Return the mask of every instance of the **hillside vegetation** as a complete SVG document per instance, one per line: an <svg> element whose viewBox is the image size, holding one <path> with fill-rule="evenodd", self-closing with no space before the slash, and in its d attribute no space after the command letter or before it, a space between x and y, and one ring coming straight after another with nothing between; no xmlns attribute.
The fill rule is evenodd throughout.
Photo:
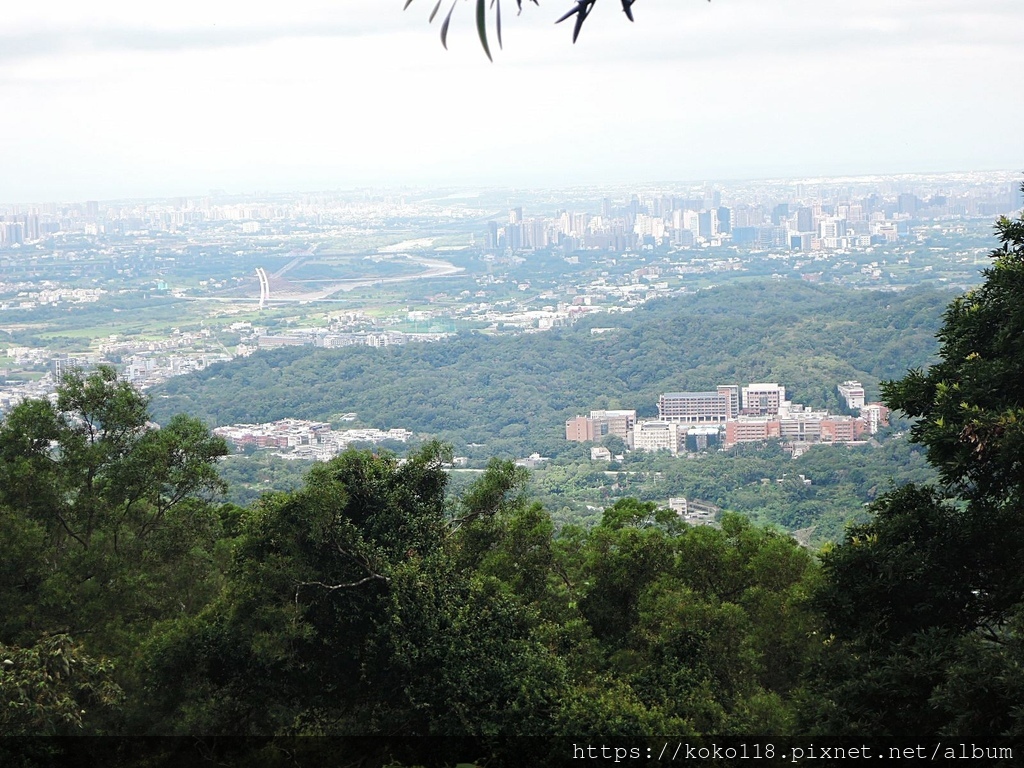
<svg viewBox="0 0 1024 768"><path fill-rule="evenodd" d="M513 337L466 334L447 342L381 349L356 347L334 350L291 348L266 351L172 380L154 392L154 414L160 422L177 412L188 412L214 425L271 421L286 417L325 420L353 410L367 426L405 428L449 441L459 453L482 456L556 455L565 450L564 419L597 408L636 408L641 416L656 416L656 401L661 392L713 388L716 384L774 380L785 385L793 401L839 409L835 384L856 377L877 397L879 381L899 376L906 368L927 365L936 350L935 333L949 295L924 288L898 293L851 291L787 281L733 285L645 305L629 313L595 315L571 328ZM592 336L594 326L615 329Z"/></svg>

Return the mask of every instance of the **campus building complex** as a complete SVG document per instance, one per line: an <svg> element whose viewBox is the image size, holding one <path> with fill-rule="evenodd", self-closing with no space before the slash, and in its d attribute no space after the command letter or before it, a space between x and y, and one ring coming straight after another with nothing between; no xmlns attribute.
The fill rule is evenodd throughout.
<svg viewBox="0 0 1024 768"><path fill-rule="evenodd" d="M638 421L635 411L591 411L590 417L578 416L566 421L566 440L582 442L598 442L608 434L623 438L631 449L648 452L667 451L674 455L690 450L701 450L715 444L728 448L736 444L778 439L798 453L813 443L846 444L862 441L888 424L888 409L880 403L865 403L864 389L858 381L845 381L837 386L849 409L861 411L859 416L829 414L828 410L816 410L787 400L785 387L775 383L752 383L741 388L737 385L720 385L713 391L682 391L662 394L658 401L659 419Z"/></svg>

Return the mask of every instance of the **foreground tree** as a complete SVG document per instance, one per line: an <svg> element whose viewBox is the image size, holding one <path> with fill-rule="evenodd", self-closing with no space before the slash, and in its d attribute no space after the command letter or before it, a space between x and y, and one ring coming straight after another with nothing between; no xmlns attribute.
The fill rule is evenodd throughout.
<svg viewBox="0 0 1024 768"><path fill-rule="evenodd" d="M1024 606L1024 420L1024 220L1002 219L996 227L1000 240L983 285L953 302L945 314L938 363L926 371L912 370L903 379L882 385L887 404L916 418L911 439L926 446L929 460L939 471L942 485L935 489L908 486L886 495L874 506L875 520L850 530L844 543L824 556L825 583L816 597L832 639L811 698L810 717L819 736L843 737L945 738L969 735L992 745L1020 746L1024 724L1018 696L1024 685L1021 625Z"/></svg>
<svg viewBox="0 0 1024 768"><path fill-rule="evenodd" d="M389 764L391 760L453 764L487 756L511 765L516 754L538 754L548 748L550 700L561 690L561 665L532 634L529 614L516 596L492 571L503 571L507 561L495 551L517 534L506 534L491 524L494 516L512 514L521 475L512 464L496 462L453 511L445 500L447 448L434 442L400 463L395 457L352 450L310 472L303 490L264 497L245 517L225 591L202 615L170 624L150 645L148 728L154 733L184 735L229 759L261 752L274 753L284 742L311 749L318 762L340 753L361 764ZM289 738L321 736L325 741Z"/></svg>
<svg viewBox="0 0 1024 768"><path fill-rule="evenodd" d="M1024 271L1024 219L1003 219L996 226L1001 245L992 253L993 265L985 271L985 284L951 303L938 338L942 343L939 362L927 371L912 370L904 379L884 385L883 393L890 405L919 420L911 430L915 441L927 446L929 460L939 469L944 483L951 491L976 504L1020 507L1024 490Z"/></svg>
<svg viewBox="0 0 1024 768"><path fill-rule="evenodd" d="M613 505L595 530L569 529L556 536L550 517L523 495L527 475L510 461L495 460L459 499L446 499L448 448L432 443L405 459L352 450L310 472L303 490L266 496L245 513L224 590L201 614L166 623L144 649L148 698L132 731L184 737L224 762L268 760L285 750L317 763L341 754L352 764L450 765L469 762L497 766L573 764L567 745L575 741L644 744L664 734L708 741L717 735L780 734L792 724L788 698L809 647L809 614L801 607L814 560L790 538L730 517L721 530L683 526L674 513L630 498ZM167 752L166 759L188 762L189 754Z"/></svg>
<svg viewBox="0 0 1024 768"><path fill-rule="evenodd" d="M66 743L52 738L116 733L120 722L138 703L140 684L134 669L138 647L161 620L197 612L220 589L217 560L223 534L219 510L210 497L221 489L215 461L227 450L200 422L179 415L160 428L148 421L148 398L118 378L112 368L102 367L91 373L75 372L63 378L53 399L27 400L14 407L0 423L0 724L0 762L6 765L63 765L73 753L89 764L82 751L97 741ZM103 755L94 764L111 764L111 755Z"/></svg>
<svg viewBox="0 0 1024 768"><path fill-rule="evenodd" d="M0 560L13 565L0 571L0 642L26 642L43 632L88 633L92 651L114 650L135 621L147 622L160 613L193 609L206 600L199 572L181 570L196 557L207 557L218 531L216 509L207 502L222 486L214 461L226 452L226 445L197 421L180 415L161 428L148 422L148 399L125 382L120 382L113 368L103 367L88 375L78 372L63 378L54 400L29 400L17 405L0 424Z"/></svg>

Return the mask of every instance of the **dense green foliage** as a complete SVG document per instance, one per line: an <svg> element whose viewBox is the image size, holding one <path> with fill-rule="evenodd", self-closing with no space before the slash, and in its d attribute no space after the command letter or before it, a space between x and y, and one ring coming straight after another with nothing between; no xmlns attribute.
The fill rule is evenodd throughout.
<svg viewBox="0 0 1024 768"><path fill-rule="evenodd" d="M64 380L54 404L47 400L26 401L15 408L0 425L0 533L5 542L0 600L4 642L26 643L42 632L90 633L92 648L104 651L118 650L131 641L133 626L185 603L198 606L208 597L200 582L180 570L193 561L203 572L219 535L218 515L203 499L222 487L213 461L227 452L224 443L194 419L178 416L161 429L148 428L147 399L117 378L112 368L102 368L91 376L71 375ZM107 621L113 612L119 617L115 624ZM182 588L168 592L172 584Z"/></svg>
<svg viewBox="0 0 1024 768"><path fill-rule="evenodd" d="M187 734L233 760L243 735L245 754L277 750L281 737L317 736L373 765L395 760L447 765L470 759L501 765L568 763L567 744L584 738L647 742L655 733L674 733L696 739L757 732L782 734L794 720L786 701L799 679L797 660L810 653L812 615L801 607L814 566L811 556L789 539L731 516L720 529L684 527L654 505L627 499L608 509L600 527L566 530L556 539L549 517L521 494L526 476L509 462L495 461L453 506L444 503L444 448L430 444L401 466L393 458L352 451L312 471L304 490L264 497L243 520L224 592L203 613L163 626L147 650L145 716L156 733Z"/></svg>
<svg viewBox="0 0 1024 768"><path fill-rule="evenodd" d="M271 350L175 379L155 390L154 413L161 422L178 412L187 412L214 424L265 422L287 417L328 420L346 412L357 411L362 422L379 428L402 427L451 442L460 454L474 456L557 455L570 448L564 439L565 419L600 408L636 408L641 415L656 416L656 401L661 392L714 388L716 384L779 381L794 401L840 410L835 383L857 377L876 395L875 383L931 361L935 333L948 295L925 289L896 293L858 292L789 282L734 284L682 298L648 303L632 312L586 319L572 328L510 338L469 334L445 343L379 349L362 347L328 350L297 348ZM590 328L597 325L617 330L592 336Z"/></svg>
<svg viewBox="0 0 1024 768"><path fill-rule="evenodd" d="M684 459L661 454L630 453L620 466L563 457L532 473L531 493L548 508L557 523L598 523L603 507L626 495L663 504L672 496L702 501L790 531L805 531L807 540L817 543L841 540L846 523L867 520L866 505L888 490L909 482L930 482L936 474L926 462L923 449L902 437L888 437L882 444L853 447L818 445L795 460L777 444L742 446L731 451L693 454Z"/></svg>

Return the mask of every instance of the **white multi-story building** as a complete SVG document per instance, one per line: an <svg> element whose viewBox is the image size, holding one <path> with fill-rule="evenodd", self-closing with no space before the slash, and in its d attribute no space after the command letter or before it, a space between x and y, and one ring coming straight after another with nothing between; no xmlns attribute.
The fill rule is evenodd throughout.
<svg viewBox="0 0 1024 768"><path fill-rule="evenodd" d="M869 403L860 408L861 417L866 421L868 432L873 435L877 433L880 427L888 426L888 421L889 409L884 405L880 403Z"/></svg>
<svg viewBox="0 0 1024 768"><path fill-rule="evenodd" d="M636 423L633 433L633 446L634 450L649 452L668 451L674 456L685 450L686 429L681 424L664 421L645 421Z"/></svg>
<svg viewBox="0 0 1024 768"><path fill-rule="evenodd" d="M840 395L846 402L848 408L852 410L861 409L865 404L865 392L862 384L858 381L849 380L838 385L837 389Z"/></svg>
<svg viewBox="0 0 1024 768"><path fill-rule="evenodd" d="M785 387L775 383L752 383L742 388L742 406L745 413L749 415L759 415L776 414L785 402Z"/></svg>

